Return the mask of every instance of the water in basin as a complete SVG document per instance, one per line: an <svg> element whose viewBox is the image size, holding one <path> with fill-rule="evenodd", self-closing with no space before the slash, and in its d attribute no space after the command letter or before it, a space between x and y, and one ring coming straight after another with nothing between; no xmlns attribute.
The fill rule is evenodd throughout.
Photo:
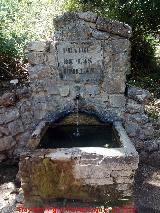
<svg viewBox="0 0 160 213"><path fill-rule="evenodd" d="M112 125L79 125L78 127L75 125L52 125L54 126L50 126L45 134L42 138L40 144L38 148L61 148L82 147L99 147L112 148L119 147L119 145L116 139L116 136L113 130Z"/></svg>

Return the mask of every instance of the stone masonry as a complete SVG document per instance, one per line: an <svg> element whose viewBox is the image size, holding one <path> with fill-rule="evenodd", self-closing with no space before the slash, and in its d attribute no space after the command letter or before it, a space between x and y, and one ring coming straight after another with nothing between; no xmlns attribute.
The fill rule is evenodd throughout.
<svg viewBox="0 0 160 213"><path fill-rule="evenodd" d="M26 147L27 143L36 127L41 121L54 122L57 118L75 110L76 106L75 96L80 95L80 111L97 114L102 120L110 122L117 120L123 120L126 102L124 93L125 89L126 75L130 70L130 43L129 38L131 35L131 28L126 24L114 21L104 19L90 12L84 13L66 13L60 17L57 17L54 21L55 32L53 39L46 41L35 41L30 43L25 50L30 64L28 68L29 76L29 87L16 88L3 94L0 98L0 159L4 159L8 157L18 156Z"/></svg>
<svg viewBox="0 0 160 213"><path fill-rule="evenodd" d="M27 142L32 140L32 133L43 123L54 121L60 116L64 116L67 113L75 110L75 96L80 93L80 107L81 111L94 112L104 121L122 120L129 136L139 152L141 152L140 159L159 165L160 153L159 139L151 140L154 133L152 125L144 110L145 101L150 97L150 93L139 88L129 87L127 96L124 96L125 87L125 74L130 72L130 45L129 38L131 35L131 30L129 26L118 22L103 19L90 12L85 13L75 13L73 14L67 13L53 21L56 29L53 40L47 41L36 41L32 42L27 46L26 51L30 65L28 69L30 77L30 81L29 86L17 87L0 95L0 162L9 157L12 158L17 156L26 149ZM81 61L79 63L75 52L80 50L77 48L80 48ZM75 68L77 64L80 66L78 72ZM87 71L86 67L95 71L91 72ZM70 58L73 64L68 64ZM70 65L73 69L67 69ZM62 72L63 66L66 71ZM75 51L72 53L67 53L70 51ZM84 65L87 61L88 65Z"/></svg>
<svg viewBox="0 0 160 213"><path fill-rule="evenodd" d="M46 41L36 41L29 43L25 51L28 58L29 86L18 87L1 95L0 100L0 162L4 160L8 157L18 157L21 153L20 168L20 173L26 201L34 201L39 204L50 201L50 199L63 197L81 199L108 201L125 197L131 194L134 175L138 165L138 155L130 139L140 153L140 159L151 160L160 156L160 145L158 140L152 141L152 137L154 133L153 126L144 110L145 101L150 97L149 91L130 86L126 91L126 76L130 71L130 44L131 28L126 24L114 21L104 19L91 12L84 13L66 13L54 20L54 24L55 30L53 39ZM76 111L76 97L79 96L79 111L96 115L103 121L115 124L118 122L117 128L119 129L119 140L123 139L123 146L119 148L107 151L102 149L90 150L87 148L83 150L77 148L67 149L43 150L35 150L41 139L49 124L64 116ZM158 166L160 161L155 161Z"/></svg>
<svg viewBox="0 0 160 213"><path fill-rule="evenodd" d="M116 199L121 199L131 195L133 186L135 171L137 169L139 160L138 155L133 145L127 135L120 122L115 122L114 127L117 134L117 139L122 145L118 148L89 147L81 147L49 149L39 149L21 154L19 173L21 177L22 187L24 192L25 202L25 206L48 206L53 200L58 198L77 199L85 201L99 201L101 202L112 201Z"/></svg>
<svg viewBox="0 0 160 213"><path fill-rule="evenodd" d="M158 127L158 132L155 128L152 121L145 112L145 104L151 96L151 94L146 90L140 89L142 88L132 87L130 86L128 89L126 101L126 108L124 116L124 125L127 133L131 140L135 146L137 151L139 152L140 162L159 168L160 166L160 134L159 124Z"/></svg>
<svg viewBox="0 0 160 213"><path fill-rule="evenodd" d="M55 30L53 39L46 41L33 41L27 46L25 51L28 59L29 85L20 88L16 87L11 91L8 91L1 95L0 100L0 161L4 160L8 157L15 157L24 152L21 156L20 169L20 174L22 178L22 187L25 193L25 198L33 197L36 201L48 201L53 198L60 198L64 192L67 198L91 198L91 194L96 195L91 199L110 200L123 197L130 195L135 171L138 165L138 158L136 150L128 154L124 145L123 149L110 150L110 156L106 154L106 150L100 154L94 151L75 149L35 150L42 136L49 124L64 116L76 111L76 97L79 96L79 111L97 115L102 121L114 123L119 122L123 124L120 129L127 144L131 144L128 135L140 154L140 160L149 163L159 166L160 152L160 143L158 138L153 140L154 134L154 130L149 118L146 114L144 108L145 102L150 96L149 92L136 87L128 86L126 90L126 76L130 71L130 44L131 28L126 24L114 21L104 19L91 12L84 13L66 13L54 20L54 26ZM70 187L72 195L70 195L67 187ZM82 192L79 196L77 192ZM30 190L26 187L31 186ZM53 179L53 171L55 175ZM71 186L73 182L74 187Z"/></svg>

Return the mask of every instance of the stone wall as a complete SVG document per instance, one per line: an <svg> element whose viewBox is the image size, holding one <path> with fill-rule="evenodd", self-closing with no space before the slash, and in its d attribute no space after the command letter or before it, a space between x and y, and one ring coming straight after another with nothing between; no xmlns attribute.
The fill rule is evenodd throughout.
<svg viewBox="0 0 160 213"><path fill-rule="evenodd" d="M138 159L135 155L126 156L124 151L114 150L109 151L109 156L106 149L96 147L94 151L90 146L90 149L86 147L87 148L64 148L52 150L37 150L33 152L27 153L21 157L19 174L22 178L22 186L25 198L25 206L48 206L51 201L58 198L77 199L85 201L97 201L102 202L115 201L115 199L121 199L131 195L132 191L134 176L138 163Z"/></svg>
<svg viewBox="0 0 160 213"><path fill-rule="evenodd" d="M5 92L0 98L0 162L8 157L12 157L19 153L23 150L26 145L31 134L31 130L34 124L32 114L31 102L30 101L31 92L30 88L26 87L22 87L24 88L16 88L11 91Z"/></svg>
<svg viewBox="0 0 160 213"><path fill-rule="evenodd" d="M73 111L75 107L75 98L77 94L80 95L80 105L79 109L82 111L84 110L101 114L105 114L106 119L110 121L116 120L122 118L125 107L125 96L124 98L126 72L128 72L130 67L129 68L130 43L128 39L130 35L130 27L117 22L113 22L101 19L96 16L96 14L88 13L79 14L73 13L65 13L62 17L58 17L54 22L56 31L55 32L53 41L45 42L33 42L27 47L28 55L28 60L31 65L29 69L30 83L32 89L34 120L40 120L47 116L52 117L52 113L56 111L62 112L68 110ZM108 26L112 24L113 26L113 31Z"/></svg>
<svg viewBox="0 0 160 213"><path fill-rule="evenodd" d="M41 137L42 129L47 127L47 120L35 123L33 118L33 114L31 102L31 87L24 87L22 88L17 88L14 90L6 92L0 97L0 149L0 161L2 161L9 157L17 156L21 152L26 150L26 146L29 140L35 137L35 132L38 128L40 132L36 132L37 136L36 140L40 141ZM140 162L148 163L154 166L159 166L160 152L160 140L155 136L154 129L152 123L149 118L145 112L145 104L150 96L150 92L134 87L129 87L128 92L126 98L126 106L123 121L126 131L131 140L140 154ZM57 117L53 116L53 120Z"/></svg>
<svg viewBox="0 0 160 213"><path fill-rule="evenodd" d="M156 130L153 124L154 124L151 118L149 118L145 111L145 105L150 97L151 97L151 94L146 90L141 89L141 88L134 87L130 87L129 86L128 91L126 98L126 108L124 116L124 125L127 133L131 140L135 146L136 150L139 152L139 156L140 162L152 165L152 166L157 167L159 168L160 164L160 137L159 139L160 133L160 125L157 126L158 129Z"/></svg>
<svg viewBox="0 0 160 213"><path fill-rule="evenodd" d="M0 98L0 147L1 159L4 159L6 155L11 157L17 155L26 149L26 145L37 125L42 121L54 122L57 118L70 112L75 111L76 107L76 96L79 95L79 110L87 112L97 114L102 120L110 122L117 120L123 120L125 110L126 100L124 93L125 91L126 73L130 72L130 43L129 38L131 35L131 28L126 24L114 21L104 19L90 12L84 13L65 13L63 16L55 18L54 23L55 31L53 39L48 41L35 41L30 43L25 50L30 64L28 68L29 76L29 87L19 88L15 88L13 91L4 93Z"/></svg>

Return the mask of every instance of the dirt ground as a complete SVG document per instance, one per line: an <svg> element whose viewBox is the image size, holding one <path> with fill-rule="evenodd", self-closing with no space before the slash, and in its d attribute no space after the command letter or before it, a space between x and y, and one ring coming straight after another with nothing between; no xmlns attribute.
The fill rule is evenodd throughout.
<svg viewBox="0 0 160 213"><path fill-rule="evenodd" d="M160 169L145 165L139 165L139 169L138 169L135 177L134 192L133 198L134 202L134 205L137 210L137 213L160 213ZM18 170L18 164L14 164L9 166L7 165L1 165L0 168L0 213L19 213L19 211L15 209L17 208L15 207L22 206L23 206L24 200L22 189L21 190L20 183L16 177ZM76 207L84 206L86 207L90 206L95 207L95 204L89 204L75 202ZM60 200L62 201L59 201L60 206L68 206L70 205L70 201L64 200ZM129 201L128 200L128 204L126 202L126 204L131 206L131 202ZM73 207L73 203L72 201L72 205ZM55 206L54 203L53 206Z"/></svg>
<svg viewBox="0 0 160 213"><path fill-rule="evenodd" d="M160 170L159 168L155 168L147 165L139 165L135 178L134 192L134 196L135 206L137 209L137 213L160 213Z"/></svg>

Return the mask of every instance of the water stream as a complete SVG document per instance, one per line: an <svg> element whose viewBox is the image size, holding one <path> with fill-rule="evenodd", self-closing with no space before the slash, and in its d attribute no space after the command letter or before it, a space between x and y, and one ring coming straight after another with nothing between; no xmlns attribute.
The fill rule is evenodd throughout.
<svg viewBox="0 0 160 213"><path fill-rule="evenodd" d="M79 137L80 136L79 125L79 100L77 97L76 102L76 112L77 116L76 127L76 132L73 133L73 135Z"/></svg>

